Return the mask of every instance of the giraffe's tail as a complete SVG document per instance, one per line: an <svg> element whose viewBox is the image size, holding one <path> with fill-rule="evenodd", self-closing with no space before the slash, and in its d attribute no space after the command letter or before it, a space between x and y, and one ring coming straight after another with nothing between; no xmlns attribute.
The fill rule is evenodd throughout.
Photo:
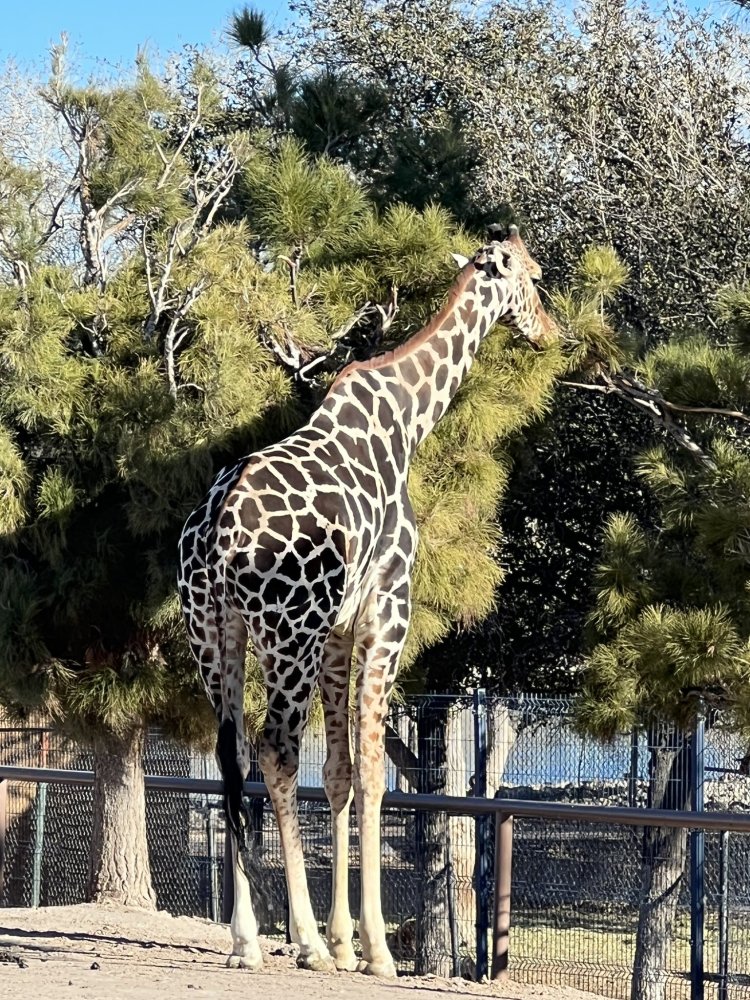
<svg viewBox="0 0 750 1000"><path fill-rule="evenodd" d="M245 834L243 820L243 788L245 776L242 772L238 754L238 726L225 688L227 677L227 650L226 633L221 604L217 599L216 590L216 582L211 573L211 594L217 638L217 651L219 659L220 695L220 703L216 706L219 719L216 753L222 776L223 788L223 803L226 819L241 848L245 847Z"/></svg>
<svg viewBox="0 0 750 1000"><path fill-rule="evenodd" d="M237 728L234 719L230 716L222 719L219 726L217 744L217 755L223 779L223 802L226 818L232 831L238 839L240 846L244 846L243 805L242 800L244 777L240 768L237 753Z"/></svg>
<svg viewBox="0 0 750 1000"><path fill-rule="evenodd" d="M242 772L238 754L238 728L226 689L227 677L227 644L225 622L222 602L218 598L217 583L221 588L221 593L226 595L226 578L218 578L219 566L206 564L210 603L216 631L216 652L219 662L219 694L215 706L219 722L216 753L222 777L223 791L223 804L227 823L234 834L241 849L245 847L245 831L243 821L243 788L245 776ZM207 554L215 552L215 525L210 533Z"/></svg>

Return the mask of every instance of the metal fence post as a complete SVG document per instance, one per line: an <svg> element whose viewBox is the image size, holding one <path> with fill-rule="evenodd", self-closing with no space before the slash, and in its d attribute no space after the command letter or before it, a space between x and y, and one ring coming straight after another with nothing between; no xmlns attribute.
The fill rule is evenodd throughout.
<svg viewBox="0 0 750 1000"><path fill-rule="evenodd" d="M31 903L32 907L39 907L41 898L41 875L44 841L47 794L48 783L40 783L38 789L35 810L35 828L33 854L32 883L32 898ZM49 748L49 732L42 732L40 743L40 767L45 768L48 762Z"/></svg>
<svg viewBox="0 0 750 1000"><path fill-rule="evenodd" d="M0 779L0 900L4 894L5 880L6 844L7 830L7 797L8 781L5 779Z"/></svg>
<svg viewBox="0 0 750 1000"><path fill-rule="evenodd" d="M476 880L476 981L481 981L488 976L488 894L487 819L483 816L477 816L475 823ZM484 689L476 689L474 693L474 732L475 756L474 795L480 797L486 797L487 773L487 720L486 693Z"/></svg>
<svg viewBox="0 0 750 1000"><path fill-rule="evenodd" d="M722 831L720 835L719 876L720 893L719 906L718 949L718 1000L727 1000L728 992L728 949L729 927L728 884L729 854L729 831Z"/></svg>
<svg viewBox="0 0 750 1000"><path fill-rule="evenodd" d="M509 940L511 916L511 890L513 835L513 815L500 812L495 816L495 861L494 884L493 951L491 976L493 980L504 981L508 980L509 950Z"/></svg>
<svg viewBox="0 0 750 1000"><path fill-rule="evenodd" d="M640 732L635 726L631 732L630 759L630 768L628 780L628 804L631 808L637 806L639 771L639 746Z"/></svg>
<svg viewBox="0 0 750 1000"><path fill-rule="evenodd" d="M210 919L218 923L218 900L217 867L215 836L212 813L208 797L203 797L205 816L205 825L208 859L208 878Z"/></svg>
<svg viewBox="0 0 750 1000"><path fill-rule="evenodd" d="M703 830L693 829L690 835L690 885L691 907L691 1000L704 1000L704 929L705 907L705 835ZM702 813L704 809L704 778L705 719L702 705L698 708L691 741L692 812Z"/></svg>
<svg viewBox="0 0 750 1000"><path fill-rule="evenodd" d="M38 787L35 810L35 827L33 853L32 882L32 896L31 903L32 907L39 907L41 896L41 875L44 841L47 792L48 784L40 783Z"/></svg>

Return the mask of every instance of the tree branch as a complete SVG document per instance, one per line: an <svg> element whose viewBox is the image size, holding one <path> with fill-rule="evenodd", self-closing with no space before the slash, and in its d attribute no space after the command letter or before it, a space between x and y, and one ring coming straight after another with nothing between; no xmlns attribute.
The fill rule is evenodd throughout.
<svg viewBox="0 0 750 1000"><path fill-rule="evenodd" d="M397 732L390 724L386 724L385 731L385 751L404 778L413 790L418 790L419 774L419 760L411 750L403 741Z"/></svg>
<svg viewBox="0 0 750 1000"><path fill-rule="evenodd" d="M374 313L376 309L375 305L368 300L362 307L358 310L343 324L332 334L332 339L336 341L340 340L347 334L364 318L369 315Z"/></svg>
<svg viewBox="0 0 750 1000"><path fill-rule="evenodd" d="M736 419L750 424L750 417L743 412L715 407L696 407L677 404L664 400L663 404L671 410L675 412L684 412L723 416L732 419Z"/></svg>
<svg viewBox="0 0 750 1000"><path fill-rule="evenodd" d="M171 158L168 160L159 143L155 143L158 153L164 165L164 169L156 185L156 190L161 190L168 179L177 161L201 120L202 112L202 105L203 85L199 85L196 95L196 105L194 113L188 124L180 141Z"/></svg>
<svg viewBox="0 0 750 1000"><path fill-rule="evenodd" d="M165 338L164 351L165 365L170 395L176 400L178 389L176 370L176 347L184 341L185 331L180 331L180 324L205 287L205 282L201 280L186 290L183 300L179 307L174 310Z"/></svg>
<svg viewBox="0 0 750 1000"><path fill-rule="evenodd" d="M623 372L609 372L601 370L598 376L603 380L604 385L563 381L562 384L572 388L609 394L616 394L640 410L648 412L657 426L661 427L669 433L680 447L687 451L698 461L709 469L716 469L715 463L712 458L693 438L687 429L675 420L672 414L673 410L693 410L666 401L658 390L647 387L634 376ZM697 412L714 412L735 417L735 411L721 411L708 408L697 408Z"/></svg>
<svg viewBox="0 0 750 1000"><path fill-rule="evenodd" d="M279 259L288 265L290 274L290 279L289 288L293 304L297 309L299 306L299 301L297 285L297 278L301 259L303 251L302 247L298 246L293 249L291 257L280 255Z"/></svg>

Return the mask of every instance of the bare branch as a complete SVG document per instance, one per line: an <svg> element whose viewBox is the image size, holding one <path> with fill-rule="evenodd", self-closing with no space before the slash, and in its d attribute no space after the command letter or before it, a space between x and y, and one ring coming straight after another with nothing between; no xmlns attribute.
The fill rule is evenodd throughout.
<svg viewBox="0 0 750 1000"><path fill-rule="evenodd" d="M102 242L105 242L115 237L125 231L135 220L135 214L131 212L123 216L118 222L114 223L102 233Z"/></svg>
<svg viewBox="0 0 750 1000"><path fill-rule="evenodd" d="M168 303L167 292L176 255L179 248L179 222L172 229L164 261L161 265L161 276L158 286L154 291L152 275L151 255L145 239L145 226L143 241L144 253L146 257L147 277L152 308L143 325L144 336L147 340L151 338Z"/></svg>
<svg viewBox="0 0 750 1000"><path fill-rule="evenodd" d="M160 190L164 186L173 170L178 159L181 155L200 122L202 114L202 107L203 85L200 85L197 90L195 111L186 128L177 147L169 160L167 160L158 143L160 157L165 164L163 172L156 185L156 190Z"/></svg>
<svg viewBox="0 0 750 1000"><path fill-rule="evenodd" d="M98 209L99 214L103 220L117 205L136 190L142 184L142 178L131 178Z"/></svg>
<svg viewBox="0 0 750 1000"><path fill-rule="evenodd" d="M688 412L693 413L723 416L732 419L740 420L746 423L750 423L750 416L740 411L714 407L703 407L689 406L677 404L664 400L663 405L675 412Z"/></svg>
<svg viewBox="0 0 750 1000"><path fill-rule="evenodd" d="M560 380L560 384L567 387L601 393L604 394L612 394L617 390L612 386L604 386L593 383L582 383L565 380Z"/></svg>
<svg viewBox="0 0 750 1000"><path fill-rule="evenodd" d="M57 201L53 204L48 225L38 241L38 247L43 248L56 232L63 228L64 224L64 220L59 219L59 215L64 205L72 195L76 188L75 182L71 181L66 187L63 193Z"/></svg>
<svg viewBox="0 0 750 1000"><path fill-rule="evenodd" d="M297 285L297 278L303 251L302 247L298 246L293 250L291 258L280 254L278 259L287 264L290 273L289 284L289 288L293 304L297 309L299 306L299 299Z"/></svg>
<svg viewBox="0 0 750 1000"><path fill-rule="evenodd" d="M381 335L384 335L390 328L399 310L398 301L398 289L395 284L391 286L391 291L389 297L384 306L376 304L376 308L381 318Z"/></svg>
<svg viewBox="0 0 750 1000"><path fill-rule="evenodd" d="M637 408L648 413L656 424L668 432L681 448L689 452L695 459L708 468L712 469L716 467L712 458L693 438L687 429L675 420L671 413L673 409L684 409L674 404L669 403L657 390L647 387L632 375L622 372L607 372L602 369L598 376L603 380L604 385L563 381L562 384L572 388L609 394L616 394ZM727 411L728 416L733 411Z"/></svg>
<svg viewBox="0 0 750 1000"><path fill-rule="evenodd" d="M302 366L302 351L294 342L291 337L287 334L287 348L282 347L277 338L272 335L267 329L260 330L260 339L279 359L284 367L288 368L292 373L297 374ZM320 357L327 357L326 354Z"/></svg>
<svg viewBox="0 0 750 1000"><path fill-rule="evenodd" d="M331 335L334 341L341 339L355 327L362 319L376 311L376 306L368 301Z"/></svg>
<svg viewBox="0 0 750 1000"><path fill-rule="evenodd" d="M189 311L204 289L206 283L202 280L187 289L181 303L173 312L165 338L164 351L165 366L170 395L175 399L179 388L177 381L176 364L177 345L184 341L185 332L180 329L180 325Z"/></svg>

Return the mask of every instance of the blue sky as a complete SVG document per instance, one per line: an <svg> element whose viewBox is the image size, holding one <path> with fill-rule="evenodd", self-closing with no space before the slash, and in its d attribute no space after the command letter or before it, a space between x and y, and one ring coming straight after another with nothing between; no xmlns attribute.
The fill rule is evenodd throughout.
<svg viewBox="0 0 750 1000"><path fill-rule="evenodd" d="M178 49L185 43L203 44L219 41L230 14L245 2L268 12L274 26L280 27L288 15L286 0L118 0L8 0L3 5L0 39L0 66L10 57L23 68L47 69L49 45L59 40L62 31L69 34L72 62L85 71L95 70L100 60L109 66L132 65L139 45L147 44L152 57ZM726 0L686 0L691 9L709 5L717 12L725 14L736 9ZM661 0L654 0L655 5L661 5Z"/></svg>
<svg viewBox="0 0 750 1000"><path fill-rule="evenodd" d="M84 65L93 68L99 59L111 64L132 64L139 45L148 44L149 52L163 54L177 49L184 43L205 43L218 40L231 12L243 5L241 0L108 0L9 0L3 7L0 35L0 65L10 58L23 67L45 66L50 43L58 41L63 30L68 33L72 52ZM272 22L280 27L287 15L285 0L253 0L252 6L265 10L272 16Z"/></svg>

